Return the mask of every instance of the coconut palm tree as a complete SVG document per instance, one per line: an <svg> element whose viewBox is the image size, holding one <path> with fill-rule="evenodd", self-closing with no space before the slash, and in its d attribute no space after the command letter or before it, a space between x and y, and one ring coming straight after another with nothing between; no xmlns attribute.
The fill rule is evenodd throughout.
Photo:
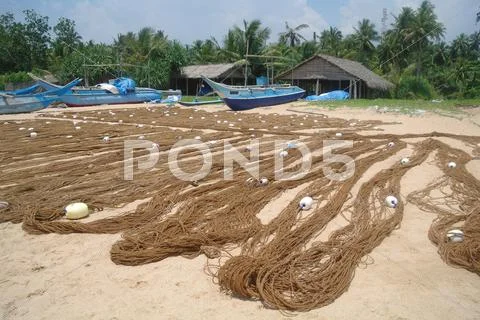
<svg viewBox="0 0 480 320"><path fill-rule="evenodd" d="M243 28L236 26L229 30L224 40L223 54L227 54L233 59L242 58L246 59L249 54L260 54L265 47L271 32L268 27L263 27L260 20L257 19L250 22L243 20ZM253 73L262 73L264 68L259 63L254 66L257 72ZM237 60L236 63L243 63L247 66L246 61L241 61Z"/></svg>
<svg viewBox="0 0 480 320"><path fill-rule="evenodd" d="M434 5L428 1L423 1L418 9L416 10L414 18L406 27L403 31L404 36L404 40L412 45L416 58L416 73L419 77L421 73L422 61L424 57L423 53L424 49L428 46L431 40L435 40L439 41L443 36L445 31L443 24L437 21L437 17L434 11Z"/></svg>
<svg viewBox="0 0 480 320"><path fill-rule="evenodd" d="M368 65L370 61L375 53L375 46L374 42L379 40L378 32L375 29L375 24L371 23L369 19L364 19L358 23L358 27L354 27L355 32L353 35L353 41L357 51L357 60L363 63Z"/></svg>
<svg viewBox="0 0 480 320"><path fill-rule="evenodd" d="M285 22L286 31L279 34L279 43L285 44L291 46L289 47L294 47L300 44L303 39L303 41L307 40L298 32L304 29L309 27L309 25L307 24L301 24L294 28L291 28L288 23L289 22Z"/></svg>
<svg viewBox="0 0 480 320"><path fill-rule="evenodd" d="M343 36L340 30L335 27L331 27L327 30L323 30L320 36L321 51L330 55L339 56L340 51L341 47L341 43Z"/></svg>

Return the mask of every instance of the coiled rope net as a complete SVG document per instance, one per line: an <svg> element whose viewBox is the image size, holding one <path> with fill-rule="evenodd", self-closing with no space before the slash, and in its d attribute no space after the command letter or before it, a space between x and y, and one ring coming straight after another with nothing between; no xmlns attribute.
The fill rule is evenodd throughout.
<svg viewBox="0 0 480 320"><path fill-rule="evenodd" d="M435 138L444 137L456 139L478 154L479 137L437 133L397 135L386 134L360 135L358 131L371 130L382 122L376 121L351 121L329 118L322 115L299 116L242 114L219 112L216 117L206 112L175 108L146 108L106 113L84 112L76 114L76 119L85 119L80 130L73 129L70 114L60 114L54 118L12 123L0 127L4 141L0 155L0 198L11 205L0 210L0 222L20 223L27 233L122 233L122 239L113 244L110 251L113 263L133 266L160 261L171 256L195 257L202 254L219 262L209 262L209 271L223 291L236 296L260 300L270 308L294 311L306 311L330 304L348 289L357 268L372 251L401 224L405 202L393 209L385 206L384 201L387 195L401 196L401 178L411 169L422 165L433 152L443 175L424 189L413 192L405 199L425 211L437 216L427 233L442 259L449 264L480 274L480 183L464 166L474 158L466 152L449 146ZM261 140L260 174L271 182L265 185L248 179L248 173L236 164L234 180L223 180L223 144L212 145L213 164L209 175L194 184L177 179L169 170L167 152L177 141L201 135L203 141L227 141L248 155L242 148L250 143L252 136ZM321 154L313 152L311 171L299 180L274 181L274 159L279 155L272 142L278 139L303 141L310 150L321 150L325 139L353 140L353 148L341 147L334 151L355 160L355 171L351 177L343 181L331 181L323 172L326 166L338 174L347 168L340 163L326 164ZM134 181L123 180L123 141L129 139L136 139L138 135L159 143L159 160L153 171L136 171ZM106 208L120 208L138 199L147 199L136 210L119 215L86 221L66 221L62 209L70 202L83 201L98 212ZM404 139L419 138L420 142L412 143L413 153L408 164L397 163L362 182L362 177L375 164L393 157L407 146ZM303 188L292 201L271 220L263 224L258 215L266 205L284 193L298 187ZM186 171L198 168L198 150L187 150L181 154L181 167ZM299 168L300 151L291 148L284 162L290 172ZM320 239L329 223L341 214L349 223L331 232L325 240ZM298 207L299 200L307 195L313 197L317 204L307 214ZM464 242L450 242L445 235L452 227L464 231ZM38 127L38 138L31 139L19 127ZM301 122L306 128L322 128L317 133L295 132ZM147 150L134 150L135 161L148 156ZM454 169L446 167L449 161L455 161L457 165ZM107 144L101 140L105 135L112 139ZM340 139L334 135L340 129L344 134ZM395 142L394 146L386 147L389 141Z"/></svg>

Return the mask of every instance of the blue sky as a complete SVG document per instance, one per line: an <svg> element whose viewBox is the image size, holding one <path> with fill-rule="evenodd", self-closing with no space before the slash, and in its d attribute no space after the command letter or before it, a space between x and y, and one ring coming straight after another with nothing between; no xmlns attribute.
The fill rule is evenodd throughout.
<svg viewBox="0 0 480 320"><path fill-rule="evenodd" d="M62 16L75 20L77 25L77 30L84 39L110 43L120 32L137 31L146 25L158 30L164 30L170 39L176 39L187 45L197 39L206 39L212 36L221 41L229 28L235 24L240 25L243 19L250 20L258 18L273 31L270 41L277 41L278 33L283 30L286 20L292 27L305 22L311 27L304 32L304 36L309 39L313 37L313 32L319 33L330 26L335 26L345 34L351 33L358 21L365 17L373 21L380 32L383 7L387 9L388 15L387 26L394 21L392 15L396 15L405 6L418 7L421 0L300 0L196 0L131 0L127 1L71 0L60 1L46 0L1 0L0 13L13 12L21 19L21 10L32 8L41 14L49 16L52 25ZM450 41L462 32L469 33L480 29L480 25L475 24L475 14L480 4L477 0L433 0L439 20L447 27L446 40Z"/></svg>

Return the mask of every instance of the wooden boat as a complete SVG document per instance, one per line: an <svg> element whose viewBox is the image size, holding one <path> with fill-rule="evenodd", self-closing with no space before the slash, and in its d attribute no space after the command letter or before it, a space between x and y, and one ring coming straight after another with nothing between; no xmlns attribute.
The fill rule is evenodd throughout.
<svg viewBox="0 0 480 320"><path fill-rule="evenodd" d="M0 94L0 114L6 114L27 113L37 111L48 107L52 103L60 100L62 95L63 95L69 91L82 80L80 79L76 79L65 86L43 92L42 93L32 94L13 95L7 94Z"/></svg>
<svg viewBox="0 0 480 320"><path fill-rule="evenodd" d="M297 100L305 95L305 91L297 86L285 85L259 86L249 86L245 87L239 86L230 86L218 83L202 76L202 78L223 100L232 110L239 111L260 107L276 105L286 103Z"/></svg>
<svg viewBox="0 0 480 320"><path fill-rule="evenodd" d="M109 104L130 104L148 102L158 100L160 100L164 94L181 94L180 91L167 90L163 91L149 88L135 88L122 94L113 86L108 84L100 84L94 87L76 87L71 90L61 97L60 101L71 107L98 105ZM56 87L57 86L39 78L36 78L37 82L44 88L48 90Z"/></svg>

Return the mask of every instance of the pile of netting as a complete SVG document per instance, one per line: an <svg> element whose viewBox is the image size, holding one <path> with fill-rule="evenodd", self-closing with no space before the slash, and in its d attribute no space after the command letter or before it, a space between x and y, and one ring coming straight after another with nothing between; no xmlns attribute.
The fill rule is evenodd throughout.
<svg viewBox="0 0 480 320"><path fill-rule="evenodd" d="M361 261L401 224L404 207L402 199L394 209L385 205L385 198L390 195L400 198L400 181L410 169L423 164L432 153L444 175L423 190L416 191L404 199L437 216L428 235L445 262L480 274L480 182L464 168L473 157L440 141L437 137L454 138L478 153L479 137L435 133L402 135L374 134L380 122L334 119L321 115L276 115L238 114L231 112L210 113L184 109L141 108L134 111L86 112L73 115L60 115L39 120L7 123L0 128L4 141L0 155L0 200L8 201L10 205L0 210L0 222L22 223L23 229L30 233L122 233L122 239L111 246L111 260L117 264L137 265L155 262L173 256L195 257L201 254L220 262L209 269L222 289L236 296L257 299L273 309L304 311L330 304L347 290ZM212 168L206 177L194 182L180 180L169 170L167 153L177 141L195 138L209 143L212 154ZM275 159L280 155L273 142L278 139L301 141L312 151L310 172L298 179L274 181ZM124 140L140 138L158 143L158 160L154 170L135 170L133 180L124 180ZM224 140L248 157L252 138L260 138L259 173L266 183L251 178L247 171L235 164L233 180L224 180ZM69 221L64 218L64 206L81 200L97 211L122 207L137 200L145 200L135 210L118 215L95 219L95 213L86 221ZM348 164L325 159L321 152L325 140L351 140L354 146L338 146L334 152L355 162L353 174L346 180L332 180L327 173L344 173ZM424 138L412 144L414 150L407 164L398 162L364 180L364 174L374 165L395 156L407 146L407 138ZM262 223L259 214L267 204L299 186L300 190L292 201L269 221ZM180 155L180 166L186 171L198 169L200 151L188 148ZM295 172L300 167L301 153L292 147L283 161L287 172ZM322 238L329 222L342 215L349 222ZM297 203L305 196L313 197L315 204L311 210L303 212ZM462 242L450 242L447 234L452 228L461 229L464 237ZM150 155L150 150L134 150L134 163ZM32 127L39 135L30 139L26 127ZM371 131L369 135L357 134L363 130ZM446 165L455 161L455 169ZM431 193L439 189L440 195Z"/></svg>

